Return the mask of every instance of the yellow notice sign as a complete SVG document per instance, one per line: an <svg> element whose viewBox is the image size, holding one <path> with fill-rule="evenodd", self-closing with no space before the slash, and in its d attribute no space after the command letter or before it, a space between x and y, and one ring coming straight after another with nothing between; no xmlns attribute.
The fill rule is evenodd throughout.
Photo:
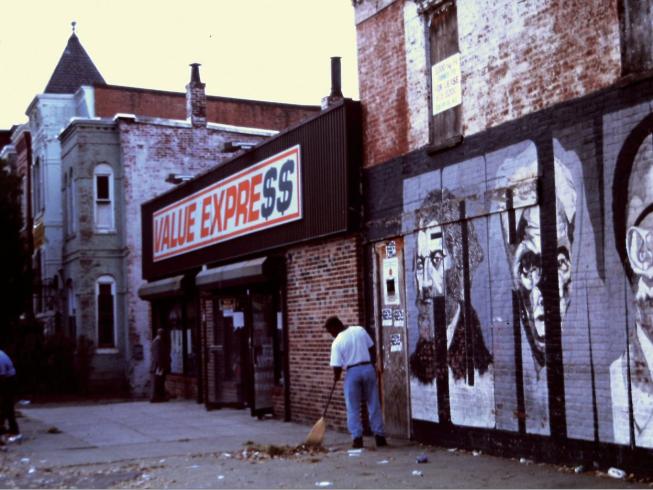
<svg viewBox="0 0 653 490"><path fill-rule="evenodd" d="M456 53L432 66L432 86L433 116L461 104L462 100L461 81L460 54Z"/></svg>

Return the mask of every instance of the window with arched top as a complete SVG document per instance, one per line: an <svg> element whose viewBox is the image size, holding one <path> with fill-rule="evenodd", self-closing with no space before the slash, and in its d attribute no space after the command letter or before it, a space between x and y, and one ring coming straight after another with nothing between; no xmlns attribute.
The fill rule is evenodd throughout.
<svg viewBox="0 0 653 490"><path fill-rule="evenodd" d="M115 229L114 206L114 180L113 169L108 164L100 164L95 167L94 174L94 214L95 230L103 232L113 231Z"/></svg>
<svg viewBox="0 0 653 490"><path fill-rule="evenodd" d="M109 275L103 275L98 278L96 282L96 313L97 335L97 345L98 349L111 349L116 347L116 285L114 278Z"/></svg>

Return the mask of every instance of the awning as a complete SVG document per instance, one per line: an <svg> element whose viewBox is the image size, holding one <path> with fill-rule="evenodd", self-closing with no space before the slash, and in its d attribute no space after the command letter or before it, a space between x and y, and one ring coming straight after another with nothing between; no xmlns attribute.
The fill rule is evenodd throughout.
<svg viewBox="0 0 653 490"><path fill-rule="evenodd" d="M279 262L271 257L263 257L226 265L215 268L200 271L196 276L195 283L198 288L209 289L221 288L250 283L264 282L274 277L279 270Z"/></svg>
<svg viewBox="0 0 653 490"><path fill-rule="evenodd" d="M138 290L138 294L141 299L148 300L152 300L164 297L176 296L183 294L183 288L182 283L184 276L182 275L172 277L145 283Z"/></svg>

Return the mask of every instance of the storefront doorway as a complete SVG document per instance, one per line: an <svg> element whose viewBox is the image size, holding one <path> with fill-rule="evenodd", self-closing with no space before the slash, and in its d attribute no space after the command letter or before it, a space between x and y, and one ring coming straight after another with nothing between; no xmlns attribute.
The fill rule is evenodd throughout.
<svg viewBox="0 0 653 490"><path fill-rule="evenodd" d="M255 287L216 291L214 299L215 320L214 324L213 343L209 350L214 359L212 364L215 370L215 403L220 406L249 407L253 416L260 416L273 411L273 391L275 384L280 384L282 379L282 340L281 311L278 292L269 287L259 286Z"/></svg>

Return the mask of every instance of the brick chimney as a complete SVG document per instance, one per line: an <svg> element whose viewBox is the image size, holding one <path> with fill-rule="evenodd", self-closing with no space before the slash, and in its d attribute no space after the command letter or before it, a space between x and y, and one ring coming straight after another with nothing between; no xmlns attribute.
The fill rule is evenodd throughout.
<svg viewBox="0 0 653 490"><path fill-rule="evenodd" d="M200 63L191 63L191 79L189 83L186 87L186 105L187 117L191 122L192 127L206 127L207 122L206 111L206 103L205 84L201 82L199 71Z"/></svg>
<svg viewBox="0 0 653 490"><path fill-rule="evenodd" d="M322 98L321 105L321 109L325 110L342 102L344 99L341 89L341 68L340 57L331 57L331 92L329 96Z"/></svg>

